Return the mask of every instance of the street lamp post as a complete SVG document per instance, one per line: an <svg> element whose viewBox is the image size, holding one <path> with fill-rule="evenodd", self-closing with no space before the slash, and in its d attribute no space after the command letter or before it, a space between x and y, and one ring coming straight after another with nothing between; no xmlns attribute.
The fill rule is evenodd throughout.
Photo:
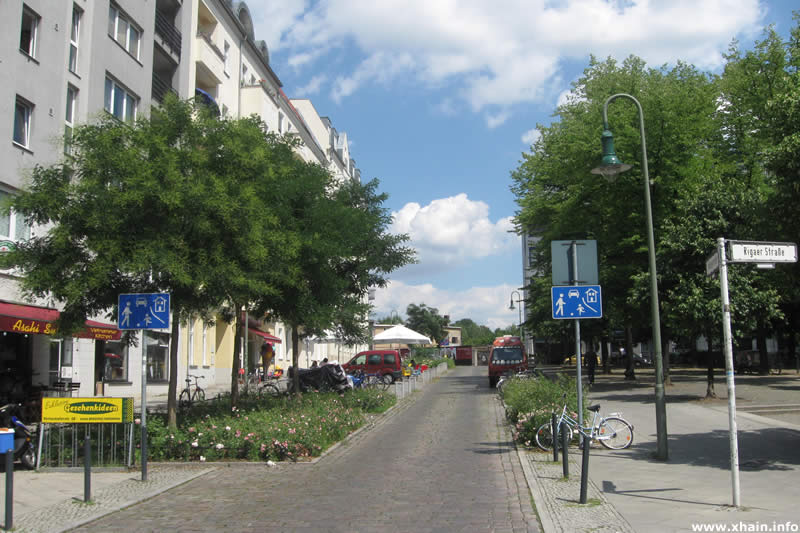
<svg viewBox="0 0 800 533"><path fill-rule="evenodd" d="M628 170L632 167L623 163L618 159L615 153L612 134L608 127L607 111L609 103L619 97L624 97L633 101L636 105L639 112L645 204L648 238L652 331L654 347L655 380L655 396L657 443L656 458L663 460L668 460L666 403L665 396L662 357L658 293L652 211L650 195L650 186L643 115L642 107L638 100L629 94L619 93L611 96L607 99L603 107L603 131L602 136L603 158L600 166L592 170L592 173L602 175L610 179L617 174Z"/></svg>
<svg viewBox="0 0 800 533"><path fill-rule="evenodd" d="M514 311L515 307L514 303L515 301L519 304L522 300L519 291L515 290L511 292L511 297L509 309ZM524 346L524 333L522 327L522 305L517 306L519 316L518 329L521 338ZM517 296L516 301L513 296L516 292Z"/></svg>

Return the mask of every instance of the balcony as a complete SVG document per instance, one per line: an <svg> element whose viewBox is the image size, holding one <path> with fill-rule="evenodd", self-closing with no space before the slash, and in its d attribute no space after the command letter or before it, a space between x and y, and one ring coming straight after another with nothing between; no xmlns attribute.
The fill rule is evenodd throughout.
<svg viewBox="0 0 800 533"><path fill-rule="evenodd" d="M155 32L162 40L162 42L179 60L181 55L182 39L181 33L174 25L167 16L156 10L155 25Z"/></svg>
<svg viewBox="0 0 800 533"><path fill-rule="evenodd" d="M209 35L199 32L196 41L196 59L198 76L203 75L203 79L197 82L205 86L220 85L225 78L223 54L214 43Z"/></svg>
<svg viewBox="0 0 800 533"><path fill-rule="evenodd" d="M152 82L152 99L157 102L162 103L167 93L171 92L177 95L177 93L170 85L170 84L154 72Z"/></svg>

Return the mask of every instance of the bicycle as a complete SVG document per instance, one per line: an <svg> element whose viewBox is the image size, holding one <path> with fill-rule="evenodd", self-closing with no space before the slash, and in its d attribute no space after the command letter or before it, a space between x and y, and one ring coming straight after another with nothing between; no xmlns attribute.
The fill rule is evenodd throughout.
<svg viewBox="0 0 800 533"><path fill-rule="evenodd" d="M190 408L193 403L205 401L205 391L199 386L198 381L199 378L204 378L204 376L198 376L188 375L185 380L187 384L180 394L178 404L180 408ZM192 390L191 380L194 379L194 390Z"/></svg>
<svg viewBox="0 0 800 533"><path fill-rule="evenodd" d="M582 426L573 418L567 414L567 406L565 402L561 415L557 420L557 427L562 428L558 431L567 431L567 441L572 441L575 429L583 436L601 443L605 448L617 450L625 449L631 446L634 438L633 427L630 423L623 419L620 413L613 413L608 417L599 416L600 405L593 405L586 408L593 413L593 418L590 426ZM553 438L551 422L548 422L539 427L535 435L535 441L538 447L546 452L552 450Z"/></svg>

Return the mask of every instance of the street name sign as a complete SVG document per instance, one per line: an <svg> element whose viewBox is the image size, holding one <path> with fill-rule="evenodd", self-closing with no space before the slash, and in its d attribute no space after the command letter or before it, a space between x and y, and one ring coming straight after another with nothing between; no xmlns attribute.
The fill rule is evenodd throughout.
<svg viewBox="0 0 800 533"><path fill-rule="evenodd" d="M736 262L763 263L786 263L797 262L797 247L795 243L776 242L734 241L729 241L729 262Z"/></svg>
<svg viewBox="0 0 800 533"><path fill-rule="evenodd" d="M150 329L165 329L170 327L170 293L136 293L132 294L119 294L118 327L121 330Z"/></svg>
<svg viewBox="0 0 800 533"><path fill-rule="evenodd" d="M551 287L552 319L579 319L602 318L602 304L601 289L600 285L573 285L569 286L555 286Z"/></svg>

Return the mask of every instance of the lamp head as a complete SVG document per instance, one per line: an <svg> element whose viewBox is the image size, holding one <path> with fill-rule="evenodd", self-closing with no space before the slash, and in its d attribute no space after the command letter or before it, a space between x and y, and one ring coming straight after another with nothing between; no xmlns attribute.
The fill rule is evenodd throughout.
<svg viewBox="0 0 800 533"><path fill-rule="evenodd" d="M615 152L613 137L612 133L607 127L603 130L601 141L602 141L603 153L601 164L597 167L591 170L591 173L603 175L607 179L612 180L614 176L631 168L631 165L625 164L620 161Z"/></svg>
<svg viewBox="0 0 800 533"><path fill-rule="evenodd" d="M514 301L512 295L510 302L510 304L509 309L511 310L515 309Z"/></svg>

